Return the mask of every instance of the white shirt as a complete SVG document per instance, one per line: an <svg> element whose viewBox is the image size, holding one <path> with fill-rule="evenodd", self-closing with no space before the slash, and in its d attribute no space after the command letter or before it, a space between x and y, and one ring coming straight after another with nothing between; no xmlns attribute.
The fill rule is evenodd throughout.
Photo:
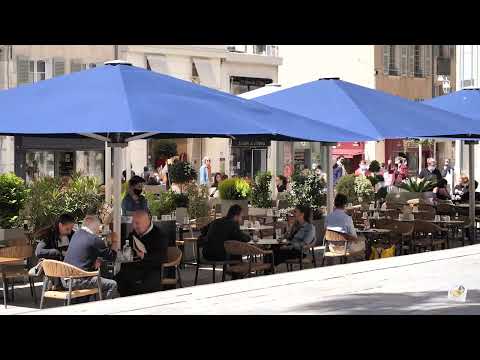
<svg viewBox="0 0 480 360"><path fill-rule="evenodd" d="M338 232L346 233L358 237L352 219L344 210L340 209L334 209L326 218L325 227L330 230Z"/></svg>

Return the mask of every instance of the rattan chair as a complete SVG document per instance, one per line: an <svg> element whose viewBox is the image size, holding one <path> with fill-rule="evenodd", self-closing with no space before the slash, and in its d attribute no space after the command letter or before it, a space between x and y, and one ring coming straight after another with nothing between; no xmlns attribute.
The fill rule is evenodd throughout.
<svg viewBox="0 0 480 360"><path fill-rule="evenodd" d="M194 232L198 232L210 223L214 219L209 216L203 217L196 219L194 224L189 224L188 229L190 236L184 236L182 240L176 240L176 244L184 253L185 245L191 244L193 247L193 253L196 254L196 250L198 238L198 236L195 236ZM195 258L195 262L185 262L184 256L182 259L182 264L195 265L197 261Z"/></svg>
<svg viewBox="0 0 480 360"><path fill-rule="evenodd" d="M162 287L166 285L177 285L177 281L181 288L183 287L180 269L179 267L182 257L182 252L179 248L175 247L168 247L168 259L166 263L161 263L161 278L160 280ZM175 267L176 273L175 278L164 278L164 272L165 268L169 268L171 267Z"/></svg>
<svg viewBox="0 0 480 360"><path fill-rule="evenodd" d="M33 249L31 245L25 245L25 239L20 239L17 241L11 241L14 243L22 244L24 245L10 246L4 248L0 248L0 257L22 259L22 261L2 266L1 274L4 290L4 303L6 308L6 300L9 295L8 284L11 279L11 299L14 301L15 280L19 278L28 279L30 288L31 296L33 297L35 305L37 303L37 299L34 282L33 278L28 275L28 263L33 254ZM28 262L25 264L25 259Z"/></svg>
<svg viewBox="0 0 480 360"><path fill-rule="evenodd" d="M364 251L356 252L351 252L347 251L347 246L349 241L344 233L339 232L327 229L325 233L324 242L325 249L324 254L322 260L321 266L324 266L325 262L327 258L339 258L341 263L346 263L349 257L352 257L360 255L364 253ZM340 252L333 252L329 250L329 244L332 243L337 246L342 247L344 250Z"/></svg>
<svg viewBox="0 0 480 360"><path fill-rule="evenodd" d="M449 248L447 237L446 230L433 223L425 221L419 220L415 220L414 223L413 250L416 252L422 250L424 251L428 249L431 250L435 250L439 245L444 249Z"/></svg>
<svg viewBox="0 0 480 360"><path fill-rule="evenodd" d="M56 260L48 260L46 259L42 261L42 266L44 273L44 277L41 300L40 303L40 308L42 310L45 298L49 298L63 300L65 306L70 305L71 299L94 295L98 296L99 300L102 300L101 279L99 271L85 271L72 265ZM90 278L93 277L97 277L97 288L72 290L72 280L82 278ZM47 290L49 278L55 278L65 278L68 282L68 290Z"/></svg>
<svg viewBox="0 0 480 360"><path fill-rule="evenodd" d="M237 256L247 257L247 262L241 262L237 264L228 266L225 272L245 275L249 277L253 274L257 275L258 272L270 270L274 273L274 258L273 251L269 250L264 250L254 245L244 242L233 240L229 240L224 243L225 250L227 254ZM266 255L271 255L271 263L266 263L258 258Z"/></svg>

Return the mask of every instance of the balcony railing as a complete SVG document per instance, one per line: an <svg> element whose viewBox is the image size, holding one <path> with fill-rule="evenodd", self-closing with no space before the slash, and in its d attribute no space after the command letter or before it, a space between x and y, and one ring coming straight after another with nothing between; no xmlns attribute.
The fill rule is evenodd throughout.
<svg viewBox="0 0 480 360"><path fill-rule="evenodd" d="M278 46L274 45L227 45L227 50L233 52L252 54L259 55L278 57L279 55L279 51Z"/></svg>

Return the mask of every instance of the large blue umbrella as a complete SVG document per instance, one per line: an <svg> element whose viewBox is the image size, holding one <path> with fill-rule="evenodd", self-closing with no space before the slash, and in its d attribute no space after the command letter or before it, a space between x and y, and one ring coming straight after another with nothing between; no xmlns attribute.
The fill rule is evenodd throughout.
<svg viewBox="0 0 480 360"><path fill-rule="evenodd" d="M328 123L355 132L374 137L378 140L401 138L451 136L474 134L480 134L480 123L459 115L433 108L427 105L375 90L336 79L315 81L277 91L254 99L258 102L310 118L322 123Z"/></svg>
<svg viewBox="0 0 480 360"><path fill-rule="evenodd" d="M219 136L266 136L279 139L293 138L315 141L352 141L373 139L367 135L360 135L348 130L337 128L330 124L320 124L304 117L247 100L219 91L140 68L126 65L99 67L91 70L79 72L30 85L0 92L0 101L1 117L0 134L32 134L67 137L73 134L136 134L140 137Z"/></svg>

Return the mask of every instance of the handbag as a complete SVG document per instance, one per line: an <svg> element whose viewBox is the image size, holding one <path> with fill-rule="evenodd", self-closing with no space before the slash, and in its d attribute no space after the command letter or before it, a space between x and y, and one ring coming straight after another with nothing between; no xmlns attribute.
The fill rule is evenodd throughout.
<svg viewBox="0 0 480 360"><path fill-rule="evenodd" d="M33 267L28 271L28 275L31 277L39 277L43 275L43 271L42 262L41 260L38 264Z"/></svg>

